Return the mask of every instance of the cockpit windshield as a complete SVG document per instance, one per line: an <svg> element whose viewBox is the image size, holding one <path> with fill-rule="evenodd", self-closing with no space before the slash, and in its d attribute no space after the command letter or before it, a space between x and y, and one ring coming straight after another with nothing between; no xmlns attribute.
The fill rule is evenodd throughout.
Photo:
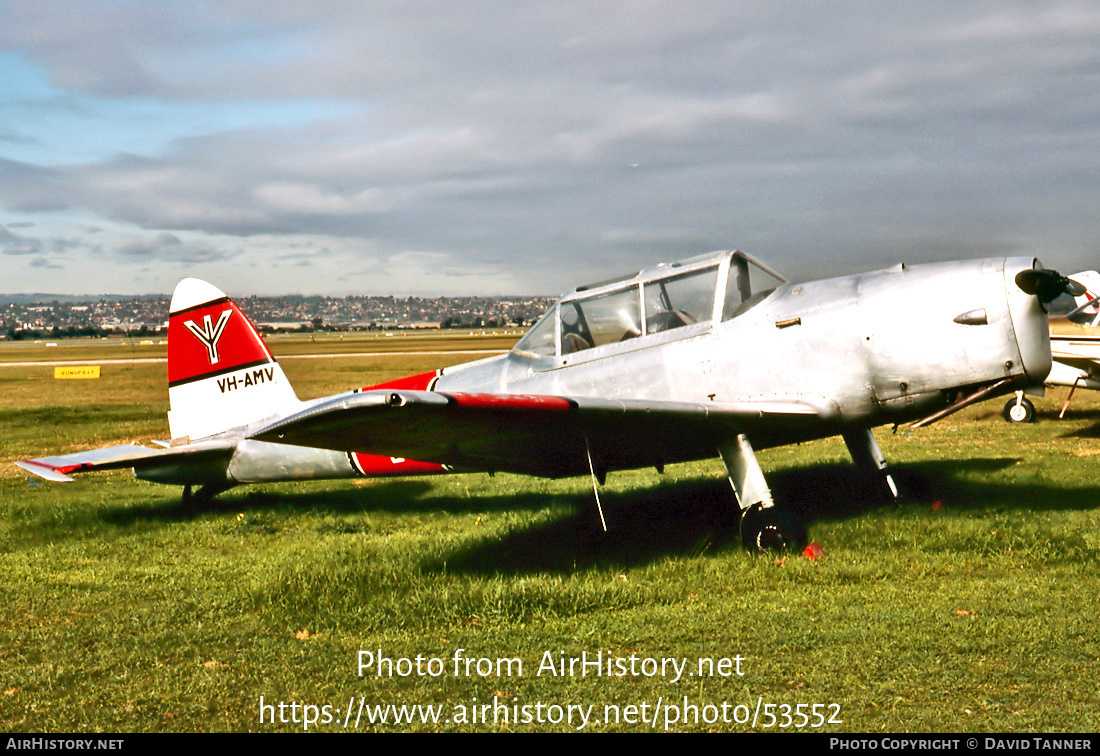
<svg viewBox="0 0 1100 756"><path fill-rule="evenodd" d="M556 331L556 319L557 305L555 304L547 311L515 346L512 350L540 356L554 356L557 350Z"/></svg>
<svg viewBox="0 0 1100 756"><path fill-rule="evenodd" d="M734 255L729 268L723 305L722 321L730 320L746 312L768 296L780 283L785 283L786 279L748 256Z"/></svg>

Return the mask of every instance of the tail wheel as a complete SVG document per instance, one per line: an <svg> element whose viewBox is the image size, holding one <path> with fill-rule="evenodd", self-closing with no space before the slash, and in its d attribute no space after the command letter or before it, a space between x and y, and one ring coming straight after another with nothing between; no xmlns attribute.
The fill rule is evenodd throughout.
<svg viewBox="0 0 1100 756"><path fill-rule="evenodd" d="M1025 398L1018 401L1015 397L1005 404L1002 414L1005 420L1014 423L1029 423L1034 421L1035 417L1035 408L1032 402Z"/></svg>
<svg viewBox="0 0 1100 756"><path fill-rule="evenodd" d="M790 551L800 551L805 548L808 541L806 529L800 520L788 510L777 507L762 507L758 503L744 512L741 522L741 534L744 547L755 553L768 553Z"/></svg>

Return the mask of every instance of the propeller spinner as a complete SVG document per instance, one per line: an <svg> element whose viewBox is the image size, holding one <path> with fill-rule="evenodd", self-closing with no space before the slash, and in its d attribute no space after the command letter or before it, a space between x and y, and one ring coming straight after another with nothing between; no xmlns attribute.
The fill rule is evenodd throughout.
<svg viewBox="0 0 1100 756"><path fill-rule="evenodd" d="M1067 293L1075 297L1086 293L1085 287L1079 283L1060 274L1056 271L1039 268L1018 272L1014 279L1017 286L1026 293L1037 296L1042 303L1046 304L1051 302L1063 293Z"/></svg>

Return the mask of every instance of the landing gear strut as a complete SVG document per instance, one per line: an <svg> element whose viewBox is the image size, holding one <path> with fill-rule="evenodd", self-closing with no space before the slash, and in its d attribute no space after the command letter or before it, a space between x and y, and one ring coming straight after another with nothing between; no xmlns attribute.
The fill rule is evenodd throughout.
<svg viewBox="0 0 1100 756"><path fill-rule="evenodd" d="M745 435L740 434L733 441L720 444L719 451L741 510L741 535L743 544L748 550L759 553L804 549L808 539L805 528L793 513L776 506L763 474L750 443Z"/></svg>
<svg viewBox="0 0 1100 756"><path fill-rule="evenodd" d="M882 452L870 429L861 429L843 433L842 437L856 466L874 481L877 497L888 503L898 504L900 499L899 491Z"/></svg>
<svg viewBox="0 0 1100 756"><path fill-rule="evenodd" d="M215 496L231 488L234 484L228 483L219 484L212 483L201 486L197 492L192 493L192 485L187 483L184 487L182 497L182 505L185 510L192 511L207 507Z"/></svg>

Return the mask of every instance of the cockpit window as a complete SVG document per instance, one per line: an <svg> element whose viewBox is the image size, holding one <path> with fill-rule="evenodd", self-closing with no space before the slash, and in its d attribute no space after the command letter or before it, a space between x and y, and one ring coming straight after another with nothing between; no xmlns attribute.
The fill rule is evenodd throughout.
<svg viewBox="0 0 1100 756"><path fill-rule="evenodd" d="M646 334L666 331L692 324L711 320L713 309L718 267L714 266L708 268L648 283L644 287Z"/></svg>
<svg viewBox="0 0 1100 756"><path fill-rule="evenodd" d="M561 304L561 354L568 354L611 343L627 340L641 335L638 286L632 286L625 289L582 299L571 300Z"/></svg>
<svg viewBox="0 0 1100 756"><path fill-rule="evenodd" d="M555 317L556 305L543 315L540 319L514 347L514 351L543 356L554 356L556 352L555 327Z"/></svg>

